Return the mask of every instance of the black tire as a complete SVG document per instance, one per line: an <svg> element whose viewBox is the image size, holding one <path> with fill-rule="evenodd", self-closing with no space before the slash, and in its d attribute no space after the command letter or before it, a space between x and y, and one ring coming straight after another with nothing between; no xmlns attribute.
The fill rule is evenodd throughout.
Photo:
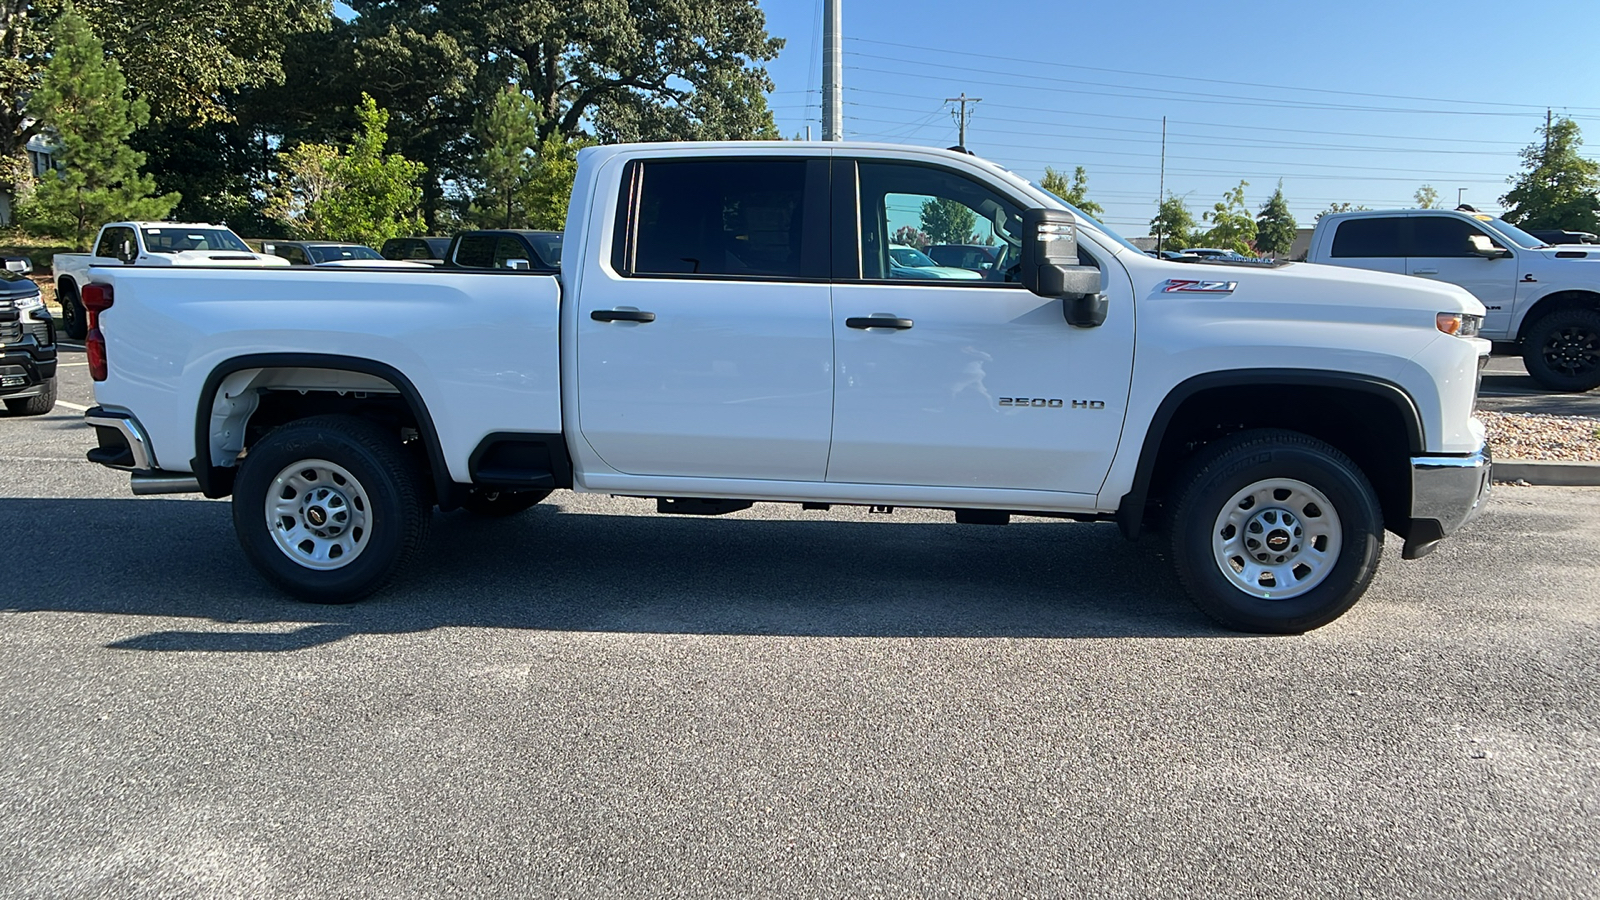
<svg viewBox="0 0 1600 900"><path fill-rule="evenodd" d="M530 509L549 496L550 490L517 491L502 491L475 490L467 495L462 504L462 508L475 515L494 518L512 516Z"/></svg>
<svg viewBox="0 0 1600 900"><path fill-rule="evenodd" d="M32 397L17 399L8 399L3 402L11 414L19 416L36 416L50 413L55 406L58 394L57 378L52 377L45 382L44 391L40 394Z"/></svg>
<svg viewBox="0 0 1600 900"><path fill-rule="evenodd" d="M1548 390L1566 392L1585 392L1600 386L1600 311L1582 308L1566 308L1549 313L1532 324L1527 331L1523 345L1523 359L1529 373L1537 383Z"/></svg>
<svg viewBox="0 0 1600 900"><path fill-rule="evenodd" d="M1255 633L1296 634L1323 626L1343 615L1363 595L1377 571L1384 537L1381 507L1368 478L1346 455L1324 442L1296 432L1252 429L1219 441L1198 452L1177 481L1168 525L1173 559L1179 578L1197 607L1229 629ZM1255 547L1247 550L1251 533L1261 535ZM1312 495L1328 500L1331 516ZM1250 581L1258 559L1263 575ZM1252 560L1236 554L1261 554Z"/></svg>
<svg viewBox="0 0 1600 900"><path fill-rule="evenodd" d="M63 334L70 339L79 340L85 339L87 332L87 319L76 284L69 279L58 284L58 301L62 311L60 327Z"/></svg>
<svg viewBox="0 0 1600 900"><path fill-rule="evenodd" d="M327 414L281 425L250 448L239 471L232 500L235 529L246 556L268 581L297 598L318 604L353 603L383 588L402 572L424 540L432 513L422 472L401 444L398 435L371 422L348 416ZM300 511L268 523L267 503L292 503L299 501ZM335 516L352 516L339 534L312 533L313 524L336 529ZM326 549L330 559L308 562L318 549ZM332 550L333 544L355 548L340 552ZM293 467L299 462L306 465L296 473ZM294 534L305 538L296 547ZM330 496L318 501L319 492Z"/></svg>

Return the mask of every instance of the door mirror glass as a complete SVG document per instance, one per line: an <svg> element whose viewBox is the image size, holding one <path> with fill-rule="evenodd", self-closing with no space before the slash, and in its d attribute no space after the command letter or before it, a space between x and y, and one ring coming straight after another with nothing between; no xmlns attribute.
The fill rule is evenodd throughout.
<svg viewBox="0 0 1600 900"><path fill-rule="evenodd" d="M1510 251L1495 244L1487 235L1475 234L1468 237L1473 253L1478 256L1488 259L1506 258L1512 255Z"/></svg>

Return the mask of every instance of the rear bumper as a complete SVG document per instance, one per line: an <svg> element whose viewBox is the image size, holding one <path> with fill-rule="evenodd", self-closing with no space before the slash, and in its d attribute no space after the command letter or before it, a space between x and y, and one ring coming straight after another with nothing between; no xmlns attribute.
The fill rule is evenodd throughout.
<svg viewBox="0 0 1600 900"><path fill-rule="evenodd" d="M84 413L85 422L95 429L99 445L86 453L88 460L111 468L132 471L148 471L157 468L143 428L132 414L126 411L95 406Z"/></svg>
<svg viewBox="0 0 1600 900"><path fill-rule="evenodd" d="M1443 538L1464 527L1480 515L1485 507L1492 483L1492 459L1488 446L1484 443L1473 453L1463 456L1414 457L1411 461L1412 499L1411 520L1403 552L1404 559L1415 559L1432 552Z"/></svg>

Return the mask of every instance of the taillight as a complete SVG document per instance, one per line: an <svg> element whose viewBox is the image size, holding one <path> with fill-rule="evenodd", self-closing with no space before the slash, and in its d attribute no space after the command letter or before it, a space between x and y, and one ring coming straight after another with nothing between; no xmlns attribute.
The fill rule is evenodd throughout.
<svg viewBox="0 0 1600 900"><path fill-rule="evenodd" d="M81 287L80 300L86 312L86 322L88 329L85 340L86 356L91 377L96 382L106 381L108 374L106 344L98 325L99 314L113 305L114 295L112 286L104 284L91 284Z"/></svg>

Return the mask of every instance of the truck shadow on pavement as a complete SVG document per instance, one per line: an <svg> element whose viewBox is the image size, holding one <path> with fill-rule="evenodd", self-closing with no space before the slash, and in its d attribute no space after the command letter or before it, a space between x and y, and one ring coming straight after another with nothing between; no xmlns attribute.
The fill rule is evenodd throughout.
<svg viewBox="0 0 1600 900"><path fill-rule="evenodd" d="M322 606L287 600L255 575L236 544L227 503L188 500L0 499L0 521L29 523L40 540L27 567L39 576L0 609L182 618L211 621L217 629L163 630L112 642L113 649L177 652L282 652L308 649L360 634L397 634L460 626L586 632L853 637L1229 637L1190 605L1152 538L1130 546L1112 526L1029 520L1001 527L928 523L807 520L574 514L544 505L512 520L481 520L462 513L438 514L419 559L395 585L358 605Z"/></svg>

